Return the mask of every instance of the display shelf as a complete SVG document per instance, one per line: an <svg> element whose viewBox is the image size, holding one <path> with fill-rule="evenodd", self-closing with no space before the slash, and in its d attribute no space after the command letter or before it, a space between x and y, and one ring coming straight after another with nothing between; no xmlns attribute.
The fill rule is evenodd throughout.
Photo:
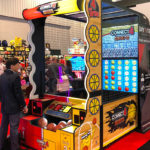
<svg viewBox="0 0 150 150"><path fill-rule="evenodd" d="M27 60L29 55L30 49L22 46L14 47L9 46L7 47L2 47L1 45L0 50L0 56L1 56L5 59L7 60L8 59L12 57L17 57L21 62L25 62L25 65L28 61Z"/></svg>

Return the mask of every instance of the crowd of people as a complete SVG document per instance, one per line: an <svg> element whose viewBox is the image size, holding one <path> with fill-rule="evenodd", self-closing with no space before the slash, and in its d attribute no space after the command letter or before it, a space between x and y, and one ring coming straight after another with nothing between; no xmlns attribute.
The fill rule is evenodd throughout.
<svg viewBox="0 0 150 150"><path fill-rule="evenodd" d="M56 57L47 57L45 63L46 63L45 66L46 82L46 92L53 94L56 94L57 92L57 83L59 78L60 80L63 75L67 75L68 79L71 80L72 78L76 78L75 74L74 73L73 71L72 73L72 66L70 61L68 60L64 61L63 59L59 59Z"/></svg>
<svg viewBox="0 0 150 150"><path fill-rule="evenodd" d="M70 83L71 85L71 80L76 77L75 73L72 70L72 65L70 60L59 59L55 56L50 56L52 57L47 57L45 60L45 80L46 86L45 91L46 93L55 94L57 93L57 83L58 79L59 79L64 75L66 75L67 76ZM18 72L19 76L20 74L21 83L21 87L23 91L27 91L27 90L29 86L29 78L26 71L21 66L21 64ZM6 61L2 58L4 57L0 57L0 75L2 75L7 68L6 67ZM24 92L25 95L28 95L28 92Z"/></svg>

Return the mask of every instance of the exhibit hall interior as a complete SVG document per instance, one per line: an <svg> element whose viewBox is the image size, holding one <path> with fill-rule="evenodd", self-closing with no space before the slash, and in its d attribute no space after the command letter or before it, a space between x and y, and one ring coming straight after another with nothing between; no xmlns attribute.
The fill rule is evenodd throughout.
<svg viewBox="0 0 150 150"><path fill-rule="evenodd" d="M124 150L145 150L150 149L150 102L149 98L150 92L150 15L146 10L146 15L139 5L148 9L146 5L150 6L150 2L140 0L132 2L128 0L115 1L107 0L50 0L31 2L15 0L10 1L6 0L5 2L0 2L2 8L0 11L0 38L0 67L4 65L2 74L0 69L0 141L0 148L6 150L10 150L13 142L12 137L13 137L11 119L7 122L7 138L1 134L4 128L4 116L16 113L5 113L9 104L9 93L13 92L10 108L19 107L19 111L20 119L17 130L17 135L19 139L19 143L20 149L33 150ZM19 76L19 83L15 80L7 82L3 85L7 71L11 71L15 75L15 79ZM20 106L16 89L22 93L25 102ZM15 58L20 66L18 70L14 69L15 62L10 61ZM8 10L10 4L12 8ZM14 102L16 98L17 106ZM17 10L17 4L19 9Z"/></svg>

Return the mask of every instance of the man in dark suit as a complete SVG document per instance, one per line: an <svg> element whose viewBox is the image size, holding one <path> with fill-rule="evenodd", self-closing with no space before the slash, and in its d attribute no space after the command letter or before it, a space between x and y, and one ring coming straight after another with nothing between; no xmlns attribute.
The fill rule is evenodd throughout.
<svg viewBox="0 0 150 150"><path fill-rule="evenodd" d="M2 121L0 129L0 150L2 150L2 147L5 147L4 142L7 136L8 125L10 124L10 134L11 146L11 150L18 150L19 148L18 130L20 119L20 111L22 111L25 113L29 112L28 111L28 109L24 100L23 94L21 89L21 85L20 78L17 72L20 67L19 60L16 58L10 58L6 63L6 69L2 75L0 77L0 97L1 103Z"/></svg>

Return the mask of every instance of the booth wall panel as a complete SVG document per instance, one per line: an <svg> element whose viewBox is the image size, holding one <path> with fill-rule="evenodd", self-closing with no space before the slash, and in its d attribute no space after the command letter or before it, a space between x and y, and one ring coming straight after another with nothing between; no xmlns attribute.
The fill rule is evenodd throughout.
<svg viewBox="0 0 150 150"><path fill-rule="evenodd" d="M51 23L63 26L63 27L66 26L64 27L69 27L69 45L71 45L67 48L69 48L73 46L72 38L78 38L84 40L84 29L85 23L84 23L77 21L67 19L59 17L53 16L51 16L47 18L46 23ZM60 33L58 34L62 34L64 33Z"/></svg>
<svg viewBox="0 0 150 150"><path fill-rule="evenodd" d="M16 35L18 37L20 37L26 40L27 39L27 35L29 31L29 25L26 23L27 22L21 19L17 19L8 17L4 17L0 16L0 40L8 40L6 41L10 42L10 40L15 39Z"/></svg>
<svg viewBox="0 0 150 150"><path fill-rule="evenodd" d="M67 28L64 26L60 26L58 27L50 25L48 25L50 26L46 25L45 30L45 42L46 42L50 43L52 49L60 49L62 54L67 54L68 52L67 50L70 45L70 41L69 38L70 40L69 36L70 38L69 33L69 28Z"/></svg>

